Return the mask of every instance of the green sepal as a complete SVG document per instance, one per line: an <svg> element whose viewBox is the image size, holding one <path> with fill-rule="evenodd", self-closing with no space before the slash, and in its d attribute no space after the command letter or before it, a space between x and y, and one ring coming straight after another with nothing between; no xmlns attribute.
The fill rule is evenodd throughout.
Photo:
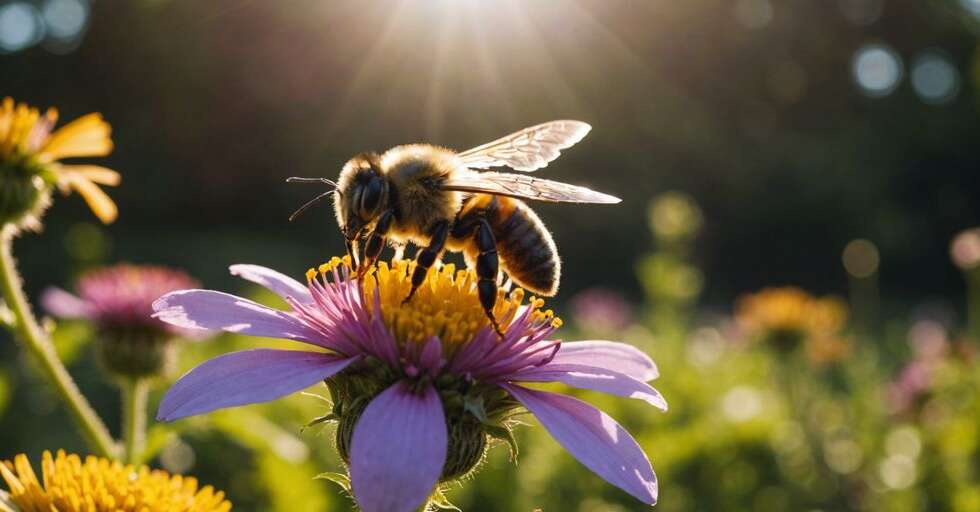
<svg viewBox="0 0 980 512"><path fill-rule="evenodd" d="M314 476L314 479L318 479L327 480L337 485L350 495L351 489L350 479L348 475L336 472L324 472Z"/></svg>
<svg viewBox="0 0 980 512"><path fill-rule="evenodd" d="M470 413L485 425L490 424L490 421L487 415L484 405L484 400L482 396L465 395L463 402L463 406L464 410Z"/></svg>
<svg viewBox="0 0 980 512"><path fill-rule="evenodd" d="M492 424L484 424L484 429L488 435L496 439L506 442L509 445L511 462L516 462L519 452L518 444L516 439L513 434L512 430L504 426Z"/></svg>
<svg viewBox="0 0 980 512"><path fill-rule="evenodd" d="M452 504L445 495L442 489L437 489L430 498L428 504L442 510L452 510L458 512L462 512L460 508Z"/></svg>
<svg viewBox="0 0 980 512"><path fill-rule="evenodd" d="M315 418L309 422L305 424L300 428L300 432L304 432L306 429L319 424L331 421L337 421L341 418L332 412L323 416Z"/></svg>

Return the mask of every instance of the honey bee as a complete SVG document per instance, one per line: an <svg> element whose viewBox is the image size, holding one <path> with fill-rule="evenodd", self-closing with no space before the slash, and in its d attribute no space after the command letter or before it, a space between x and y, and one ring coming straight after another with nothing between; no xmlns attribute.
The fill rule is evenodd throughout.
<svg viewBox="0 0 980 512"><path fill-rule="evenodd" d="M288 182L319 182L333 187L297 209L291 220L321 199L333 194L336 218L359 275L376 262L386 243L401 251L408 242L420 247L412 277L412 288L405 300L410 300L430 269L448 251L461 252L468 266L476 269L478 294L483 310L498 333L502 332L492 312L497 298L498 283L504 274L521 287L544 296L556 295L562 266L552 236L538 216L522 199L555 202L616 204L621 199L583 187L512 173L483 170L501 166L525 173L544 168L564 150L581 141L591 129L587 123L563 119L529 127L483 145L458 153L446 148L428 144L413 144L394 147L381 154L365 153L354 156L344 166L336 183L325 178L288 178ZM361 239L366 241L363 261L356 263Z"/></svg>

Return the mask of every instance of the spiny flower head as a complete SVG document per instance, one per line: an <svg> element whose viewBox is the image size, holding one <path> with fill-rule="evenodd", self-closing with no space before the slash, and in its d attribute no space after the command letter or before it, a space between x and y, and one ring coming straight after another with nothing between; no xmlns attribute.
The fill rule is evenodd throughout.
<svg viewBox="0 0 980 512"><path fill-rule="evenodd" d="M86 115L53 131L58 115L56 109L50 108L42 114L39 110L22 103L16 104L9 96L0 102L0 222L18 227L36 228L39 223L38 218L49 203L51 187L57 187L64 193L73 190L82 196L99 219L106 223L112 222L117 217L117 207L97 185L116 186L120 180L119 174L111 169L93 165L69 165L59 162L65 158L106 156L113 150L109 126L97 112Z"/></svg>
<svg viewBox="0 0 980 512"><path fill-rule="evenodd" d="M231 510L231 503L226 500L223 492L214 490L210 485L199 488L195 478L169 474L161 470L152 470L145 466L136 467L92 456L84 458L58 450L56 457L46 450L42 457L42 480L38 479L26 455L17 455L12 462L0 462L0 473L9 490L8 499L23 512L225 512Z"/></svg>
<svg viewBox="0 0 980 512"><path fill-rule="evenodd" d="M41 303L49 313L62 318L78 318L90 320L97 327L100 359L111 373L136 376L151 376L165 372L173 357L173 338L178 337L199 337L200 332L181 329L153 318L152 302L164 293L196 286L198 282L182 271L155 265L137 265L124 263L92 270L83 275L77 282L77 296L59 288L48 288L41 297Z"/></svg>
<svg viewBox="0 0 980 512"><path fill-rule="evenodd" d="M228 407L271 400L325 380L334 400L333 410L319 420L337 420L337 449L348 464L353 495L364 512L417 510L440 484L468 475L479 464L490 441L497 438L517 447L511 433L513 416L526 410L536 415L548 431L588 468L646 503L656 502L656 480L648 460L633 438L615 421L594 407L568 396L524 387L523 382L554 382L639 399L665 411L664 397L646 383L659 374L649 357L629 345L607 341L561 342L551 338L560 323L538 298L524 302L524 291L499 292L495 313L503 332L501 337L490 326L478 302L475 273L447 265L430 271L418 293L406 303L413 264L399 259L370 270L358 281L347 260L337 258L308 272L306 286L271 269L250 265L232 265L232 273L263 285L283 297L291 309L278 311L237 296L209 290L184 290L165 295L153 305L158 319L184 328L217 329L251 335L291 339L313 346L314 350L292 351L257 349L227 354L205 362L179 379L161 402L158 418L167 421Z"/></svg>

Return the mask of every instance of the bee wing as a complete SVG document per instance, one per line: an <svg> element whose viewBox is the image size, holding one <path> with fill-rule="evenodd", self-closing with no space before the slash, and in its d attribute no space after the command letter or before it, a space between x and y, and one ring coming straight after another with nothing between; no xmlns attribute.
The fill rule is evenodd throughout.
<svg viewBox="0 0 980 512"><path fill-rule="evenodd" d="M550 202L591 203L614 204L621 202L619 198L579 186L517 174L490 172L460 172L442 185L442 189L474 193L481 193Z"/></svg>
<svg viewBox="0 0 980 512"><path fill-rule="evenodd" d="M590 124L573 120L558 120L544 123L524 129L478 147L462 152L457 155L465 166L471 169L484 169L503 166L524 172L531 172L544 167L560 155L560 150L568 148L582 140L591 129Z"/></svg>

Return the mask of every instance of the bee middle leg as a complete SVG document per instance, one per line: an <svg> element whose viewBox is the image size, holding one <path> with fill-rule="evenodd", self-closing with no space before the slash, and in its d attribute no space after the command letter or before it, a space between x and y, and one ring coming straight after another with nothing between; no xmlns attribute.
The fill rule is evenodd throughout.
<svg viewBox="0 0 980 512"><path fill-rule="evenodd" d="M429 269L441 255L445 246L449 232L449 221L440 221L434 226L430 232L430 241L428 246L418 252L416 259L416 265L412 277L412 287L408 295L404 300L403 303L411 300L418 288L424 281L427 273Z"/></svg>

